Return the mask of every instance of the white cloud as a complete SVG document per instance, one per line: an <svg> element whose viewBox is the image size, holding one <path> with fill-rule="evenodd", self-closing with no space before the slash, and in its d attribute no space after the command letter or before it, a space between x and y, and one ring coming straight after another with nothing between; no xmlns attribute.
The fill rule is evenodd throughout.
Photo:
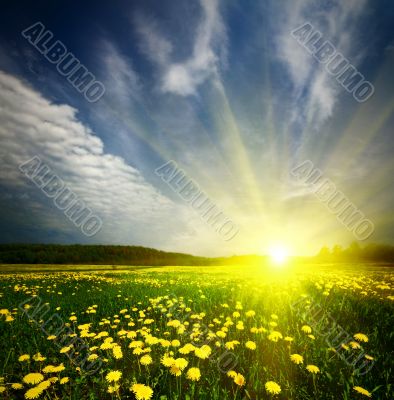
<svg viewBox="0 0 394 400"><path fill-rule="evenodd" d="M332 41L338 51L342 52L355 65L362 59L363 55L354 39L354 35L357 28L357 20L365 9L365 0L354 0L343 2L338 0L331 2L330 7L323 7L313 0L297 0L288 3L288 7L282 8L283 16L277 29L276 43L278 57L286 67L294 87L294 95L297 101L306 94L306 101L300 103L305 106L305 110L300 110L300 106L296 106L295 114L303 113L308 114L308 122L313 126L318 126L333 114L334 109L338 95L344 90L325 70L323 65L318 64L308 52L290 35L291 31L307 22L311 23L315 28L323 33L323 39ZM293 119L298 118L293 115Z"/></svg>
<svg viewBox="0 0 394 400"><path fill-rule="evenodd" d="M171 60L171 56L174 50L172 43L161 34L155 21L140 14L135 16L134 21L137 31L141 39L141 48L146 56L159 67L160 79L160 88L165 93L172 93L183 96L193 95L196 94L197 87L205 81L217 71L221 58L221 54L225 53L227 39L226 32L219 10L219 4L218 0L200 0L200 4L202 8L203 14L202 18L198 25L194 39L194 43L191 56L181 62L175 62Z"/></svg>
<svg viewBox="0 0 394 400"><path fill-rule="evenodd" d="M18 199L19 208L15 212L18 216L18 228L30 230L34 225L43 232L56 232L58 238L65 234L77 238L80 232L62 213L49 204L43 193L30 182L19 170L19 165L35 156L39 156L43 163L47 164L104 222L102 230L94 237L94 241L100 243L138 244L165 249L196 253L205 252L218 253L223 249L214 244L220 244L224 241L210 226L200 219L197 213L187 203L175 203L148 183L137 169L127 164L122 158L105 152L103 142L85 125L78 120L77 110L67 105L54 104L16 77L0 71L0 138L1 142L0 159L0 184L10 195L10 200L2 196L3 200L11 201L17 207L13 199Z"/></svg>

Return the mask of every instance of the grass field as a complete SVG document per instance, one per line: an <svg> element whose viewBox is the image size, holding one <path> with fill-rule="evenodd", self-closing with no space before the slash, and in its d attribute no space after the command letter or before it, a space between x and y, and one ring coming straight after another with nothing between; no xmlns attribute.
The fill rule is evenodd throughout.
<svg viewBox="0 0 394 400"><path fill-rule="evenodd" d="M132 268L128 270L74 271L31 272L28 267L19 267L22 272L12 273L6 267L0 277L0 338L2 345L0 356L0 397L7 399L37 398L48 399L254 399L360 399L364 398L393 399L394 369L394 269L378 266L328 266L278 269L251 267L186 267Z"/></svg>

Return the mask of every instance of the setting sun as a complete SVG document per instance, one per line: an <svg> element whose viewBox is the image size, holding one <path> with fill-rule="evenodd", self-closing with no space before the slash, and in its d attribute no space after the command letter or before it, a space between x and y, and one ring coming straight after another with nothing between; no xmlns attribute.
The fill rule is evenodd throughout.
<svg viewBox="0 0 394 400"><path fill-rule="evenodd" d="M285 263L288 257L288 250L285 246L278 245L269 249L269 255L271 259L275 264L280 265Z"/></svg>

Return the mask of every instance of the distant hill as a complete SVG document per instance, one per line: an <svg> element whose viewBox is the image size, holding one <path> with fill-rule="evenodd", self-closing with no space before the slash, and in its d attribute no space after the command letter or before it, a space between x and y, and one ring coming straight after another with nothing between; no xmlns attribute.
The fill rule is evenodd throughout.
<svg viewBox="0 0 394 400"><path fill-rule="evenodd" d="M167 252L151 248L139 246L91 245L28 244L0 244L0 264L65 264L88 265L124 265L147 266L181 265L185 266L212 265L248 265L252 264L263 265L267 263L268 256L248 255L210 258L190 255L185 253ZM311 257L294 257L293 262L308 263L365 262L379 262L394 263L394 246L382 245L368 245L362 248L357 244L353 244L345 249L337 245L330 249L324 246L318 255Z"/></svg>

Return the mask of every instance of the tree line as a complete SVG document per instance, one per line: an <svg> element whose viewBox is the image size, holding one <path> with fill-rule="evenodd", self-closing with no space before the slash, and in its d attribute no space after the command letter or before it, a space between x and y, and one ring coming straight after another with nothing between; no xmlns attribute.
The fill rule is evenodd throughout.
<svg viewBox="0 0 394 400"><path fill-rule="evenodd" d="M356 242L354 242L346 248L339 245L334 245L331 249L326 246L322 247L316 258L320 261L325 262L381 262L394 263L394 246L382 244L368 244L362 247Z"/></svg>
<svg viewBox="0 0 394 400"><path fill-rule="evenodd" d="M101 245L78 245L42 244L0 244L0 264L50 264L103 265L125 265L158 266L171 265L178 266L182 265L186 266L221 265L263 265L270 261L267 256L253 255L245 255L213 258L196 256L183 253L170 252L139 246ZM345 248L337 244L331 248L324 246L315 257L294 257L295 261L311 263L360 262L379 262L394 263L394 245L370 244L362 247L356 242Z"/></svg>

